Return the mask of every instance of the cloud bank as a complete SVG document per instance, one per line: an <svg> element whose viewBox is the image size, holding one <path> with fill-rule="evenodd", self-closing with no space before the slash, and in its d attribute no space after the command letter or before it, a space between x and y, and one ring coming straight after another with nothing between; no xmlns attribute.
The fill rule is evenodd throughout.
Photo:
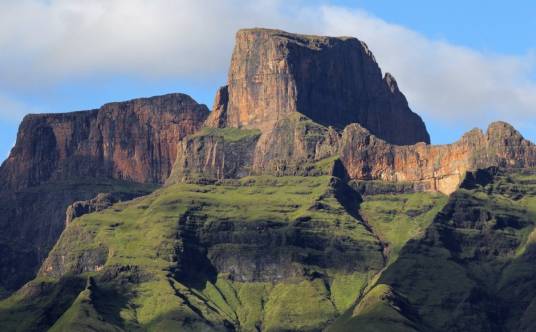
<svg viewBox="0 0 536 332"><path fill-rule="evenodd" d="M488 54L440 40L432 40L417 32L382 20L364 11L327 5L317 2L295 1L290 4L277 0L246 1L174 0L21 0L0 2L0 120L12 117L10 103L15 105L24 103L2 100L2 92L42 89L76 80L85 80L104 75L129 75L144 79L164 79L175 78L199 80L217 75L222 76L227 71L236 29L256 26L280 28L294 32L354 36L366 42L374 53L382 69L394 75L414 110L430 120L443 122L447 125L484 126L491 120L502 119L527 130L536 128L536 83L534 76L536 61L534 54L518 55Z"/></svg>

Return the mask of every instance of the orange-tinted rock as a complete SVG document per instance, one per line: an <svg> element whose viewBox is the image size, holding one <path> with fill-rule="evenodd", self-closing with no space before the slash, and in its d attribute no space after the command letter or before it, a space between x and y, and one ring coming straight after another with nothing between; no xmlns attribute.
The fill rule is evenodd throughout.
<svg viewBox="0 0 536 332"><path fill-rule="evenodd" d="M170 173L176 154L178 142L185 136L198 130L209 113L206 107L197 103L187 95L179 94L172 94L158 97L138 99L120 103L109 103L97 110L58 114L38 114L26 116L20 127L16 144L9 156L0 169L0 182L4 188L19 189L51 181L80 177L104 177L143 183L163 183Z"/></svg>
<svg viewBox="0 0 536 332"><path fill-rule="evenodd" d="M212 111L205 122L204 126L212 128L221 128L225 127L226 123L227 116L228 96L228 86L224 86L219 88L216 94Z"/></svg>
<svg viewBox="0 0 536 332"><path fill-rule="evenodd" d="M434 145L418 144L410 146L397 146L391 145L373 135L358 125L351 125L346 128L341 137L340 157L347 170L349 176L354 179L367 180L374 179L392 181L417 182L421 190L439 191L448 194L457 189L467 171L494 166L519 168L536 167L536 146L522 137L514 128L503 122L491 123L485 135L480 129L475 129L467 133L457 142L447 145Z"/></svg>
<svg viewBox="0 0 536 332"><path fill-rule="evenodd" d="M91 211L98 209L91 199L99 193L112 192L114 197L129 197L148 193L166 179L176 158L179 141L201 127L209 113L206 107L197 103L187 95L172 94L163 96L108 104L96 110L59 114L36 114L25 117L19 129L16 145L0 168L0 257L0 289L11 291L32 278L63 230L66 218L66 209L75 201L90 201L78 205L78 210L71 210L73 218L86 210Z"/></svg>
<svg viewBox="0 0 536 332"><path fill-rule="evenodd" d="M492 123L485 134L479 129L471 130L455 143L446 145L431 145L423 143L403 146L390 144L372 134L358 124L351 124L340 133L332 127L326 127L316 123L304 116L298 114L278 121L270 129L266 129L257 140L250 140L245 144L237 145L233 148L221 138L210 135L197 134L184 140L180 147L178 162L169 182L174 183L193 177L219 179L240 177L252 174L289 175L313 175L331 171L330 167L319 169L317 163L339 158L346 171L348 178L356 180L379 180L410 183L414 190L425 191L437 191L448 194L456 190L468 171L495 166L509 168L521 168L536 167L536 146L522 137L514 128L503 122ZM240 172L236 172L237 167L228 167L240 163Z"/></svg>
<svg viewBox="0 0 536 332"><path fill-rule="evenodd" d="M364 43L354 38L342 37L338 38L292 34L277 30L257 29L247 29L238 31L228 78L228 104L226 112L226 126L232 127L258 128L264 131L270 130L276 123L294 113L300 113L320 124L341 129L351 123L359 123L377 136L394 144L413 144L417 142L429 142L429 136L420 117L411 111L405 98L399 90L393 77L387 73L384 78L373 56Z"/></svg>

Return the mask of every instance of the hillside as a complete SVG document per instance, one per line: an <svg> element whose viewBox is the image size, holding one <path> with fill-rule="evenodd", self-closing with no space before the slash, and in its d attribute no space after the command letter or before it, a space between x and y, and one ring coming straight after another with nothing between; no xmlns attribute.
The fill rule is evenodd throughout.
<svg viewBox="0 0 536 332"><path fill-rule="evenodd" d="M530 331L536 328L534 251L536 212L536 146L506 122L492 122L485 131L475 128L450 145L431 145L425 123L409 107L393 76L382 72L368 46L357 38L302 35L267 29L246 29L238 31L227 83L217 91L212 111L181 93L105 105L97 110L58 114L28 115L22 122L15 147L0 168L0 331L499 331Z"/></svg>

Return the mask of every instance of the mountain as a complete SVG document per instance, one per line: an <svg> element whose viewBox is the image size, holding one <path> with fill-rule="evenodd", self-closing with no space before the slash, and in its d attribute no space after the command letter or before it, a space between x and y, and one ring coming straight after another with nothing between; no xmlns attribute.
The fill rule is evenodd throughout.
<svg viewBox="0 0 536 332"><path fill-rule="evenodd" d="M128 102L107 104L96 110L59 114L35 114L26 116L20 126L16 143L8 158L0 167L0 249L0 289L9 292L15 290L32 278L65 227L66 208L74 202L91 199L100 193L115 192L129 198L149 193L165 180L169 174L177 153L177 142L182 138L198 130L209 113L206 107L198 104L189 96L181 94L171 94L164 96L133 100Z"/></svg>
<svg viewBox="0 0 536 332"><path fill-rule="evenodd" d="M408 241L401 251L397 260L385 270L359 303L334 325L333 331L378 330L391 329L407 331L533 331L536 327L535 307L536 303L535 229L536 215L536 170L506 171L494 168L469 173L460 189L450 196L447 203L434 219L422 237Z"/></svg>
<svg viewBox="0 0 536 332"><path fill-rule="evenodd" d="M259 128L268 129L292 113L300 113L320 124L341 129L351 123L359 123L377 136L395 144L413 144L417 142L430 143L429 135L421 118L410 110L406 99L398 89L396 82L389 73L383 77L380 69L366 44L354 38L339 38L292 34L277 30L259 29L246 29L238 31L228 77L228 85L224 88L228 97L227 104L222 106L226 110L224 123L226 127L241 128Z"/></svg>
<svg viewBox="0 0 536 332"><path fill-rule="evenodd" d="M427 130L419 116L412 112L391 74L383 75L366 44L354 38L299 35L276 30L250 29L238 31L227 83L217 91L212 112L185 95L177 94L106 105L99 110L55 115L30 115L23 121L15 148L0 170L0 227L7 230L2 239L2 284L6 298L0 302L0 326L7 331L407 331L529 331L535 328L533 249L536 209L536 147L506 122L492 122L485 133L477 128L450 145L430 145Z"/></svg>

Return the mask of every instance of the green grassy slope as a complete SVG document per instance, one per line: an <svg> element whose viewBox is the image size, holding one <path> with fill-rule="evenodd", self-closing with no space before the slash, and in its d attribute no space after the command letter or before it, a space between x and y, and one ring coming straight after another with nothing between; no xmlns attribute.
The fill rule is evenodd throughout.
<svg viewBox="0 0 536 332"><path fill-rule="evenodd" d="M499 328L508 330L534 327L533 265L530 259L535 257L536 176L527 172L498 175L492 183L461 189L450 197L432 193L373 194L361 197L337 178L326 176L258 176L207 184L175 184L136 200L115 204L112 208L78 218L66 229L42 267L38 277L12 296L0 303L0 324L12 330L88 331L92 329L107 331L229 330L252 331L316 331L327 327L329 331L419 331L473 328L480 330ZM502 307L495 304L516 302L516 306Z"/></svg>
<svg viewBox="0 0 536 332"><path fill-rule="evenodd" d="M31 316L22 330L43 330L50 327L55 331L98 329L105 330L226 330L237 328L246 331L260 329L266 331L292 330L299 331L316 330L326 325L351 306L368 280L383 267L382 248L377 239L356 217L358 196L349 195L343 204L337 198L340 192L350 190L335 177L277 177L261 176L225 181L214 185L178 184L157 191L143 198L117 204L109 209L77 218L64 232L41 269L40 276L11 297L0 303L0 323L16 330L19 319ZM90 276L92 281L90 286L85 285Z"/></svg>
<svg viewBox="0 0 536 332"><path fill-rule="evenodd" d="M481 183L472 184L451 195L447 204L437 216L421 238L409 241L401 250L398 259L383 272L377 283L361 301L360 307L369 295L382 289L389 289L392 296L385 296L375 303L370 310L380 309L372 317L369 313L357 310L347 315L337 330L360 330L364 327L389 326L389 330L409 328L424 331L529 331L535 327L536 267L533 262L536 257L534 238L536 218L536 173L532 171L501 172Z"/></svg>

